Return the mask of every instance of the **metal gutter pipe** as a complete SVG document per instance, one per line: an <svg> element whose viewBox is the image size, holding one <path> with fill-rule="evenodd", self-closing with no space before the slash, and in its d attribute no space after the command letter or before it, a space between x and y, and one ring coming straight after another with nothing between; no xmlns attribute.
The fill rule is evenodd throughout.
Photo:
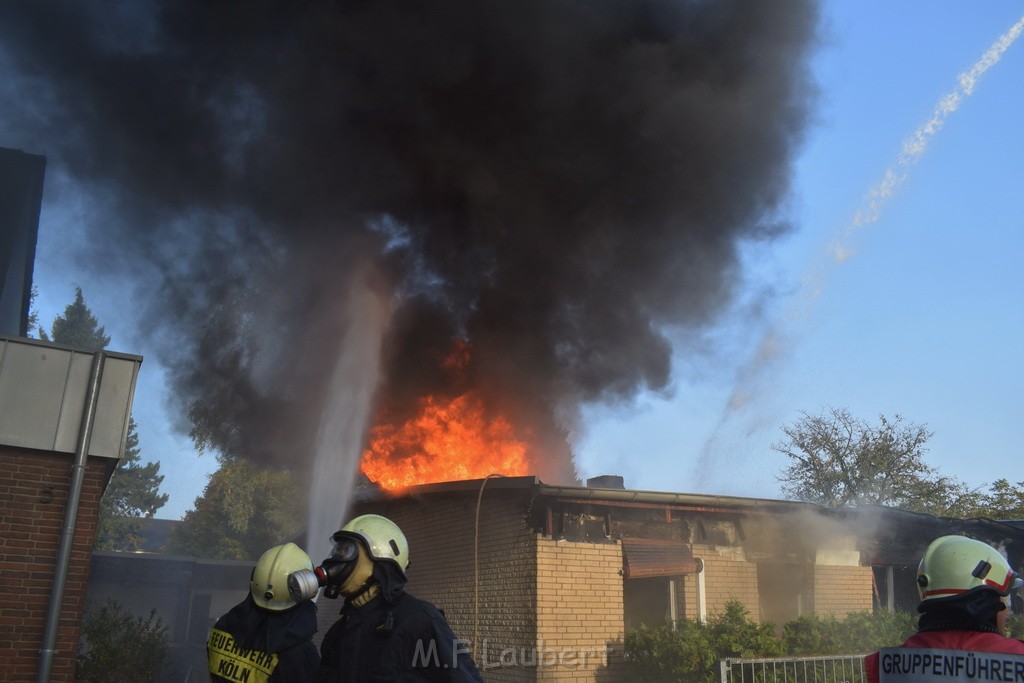
<svg viewBox="0 0 1024 683"><path fill-rule="evenodd" d="M697 575L698 618L701 624L707 624L706 584L705 579L705 566L702 559L698 558L699 568Z"/></svg>
<svg viewBox="0 0 1024 683"><path fill-rule="evenodd" d="M69 488L51 595L40 656L36 683L49 683L53 662L65 587L82 488L98 399L99 388L105 357L103 351L97 351L93 357L87 394L81 422L75 456L72 466Z"/></svg>
<svg viewBox="0 0 1024 683"><path fill-rule="evenodd" d="M731 507L744 508L792 510L796 507L819 510L824 508L816 504L804 502L746 498L730 496L633 490L627 489L600 489L540 484L539 490L542 495L560 497L568 497L595 503L618 501L627 502L640 502L665 505Z"/></svg>

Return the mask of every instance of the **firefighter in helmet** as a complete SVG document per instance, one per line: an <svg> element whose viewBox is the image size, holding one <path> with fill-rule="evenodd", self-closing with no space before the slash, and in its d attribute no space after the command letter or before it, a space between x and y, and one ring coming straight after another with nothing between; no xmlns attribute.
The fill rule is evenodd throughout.
<svg viewBox="0 0 1024 683"><path fill-rule="evenodd" d="M315 590L313 576L318 575L326 597L341 595L345 600L339 618L325 636L322 644L319 680L324 682L409 681L482 681L466 644L455 636L443 613L430 603L407 594L404 589L409 558L409 543L401 530L393 521L378 515L369 514L355 517L332 536L333 554L314 572L297 573L293 593L306 598ZM308 590L302 595L303 576Z"/></svg>
<svg viewBox="0 0 1024 683"><path fill-rule="evenodd" d="M1002 554L984 542L958 535L949 535L934 540L927 549L917 571L920 616L918 632L906 640L900 648L885 649L867 656L865 664L868 683L917 681L952 676L959 666L967 667L982 660L974 656L967 658L965 652L1003 653L998 661L1015 660L1018 671L1024 670L1024 642L1004 636L1006 616L1011 594L1023 584ZM941 676L930 666L925 666L923 657L901 652L905 648L926 648L937 652L942 658ZM913 668L920 665L921 672Z"/></svg>
<svg viewBox="0 0 1024 683"><path fill-rule="evenodd" d="M311 638L317 630L315 602L297 601L289 595L288 576L298 570L313 568L308 555L292 542L270 548L262 555L253 569L247 597L218 620L210 634L207 644L210 677L214 683L243 680L254 683L299 682L315 680L319 664L319 656Z"/></svg>

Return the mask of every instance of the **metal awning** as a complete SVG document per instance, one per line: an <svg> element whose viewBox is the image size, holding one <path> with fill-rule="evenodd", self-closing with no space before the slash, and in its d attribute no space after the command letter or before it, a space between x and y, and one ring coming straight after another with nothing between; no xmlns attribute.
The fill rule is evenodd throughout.
<svg viewBox="0 0 1024 683"><path fill-rule="evenodd" d="M623 574L626 579L669 576L698 573L697 563L688 544L682 541L633 538L620 538L622 544L624 563Z"/></svg>

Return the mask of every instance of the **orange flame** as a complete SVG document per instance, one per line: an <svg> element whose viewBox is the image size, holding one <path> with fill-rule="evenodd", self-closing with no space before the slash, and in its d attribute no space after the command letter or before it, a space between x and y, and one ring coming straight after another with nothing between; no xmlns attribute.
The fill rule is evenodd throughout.
<svg viewBox="0 0 1024 683"><path fill-rule="evenodd" d="M393 490L419 484L479 478L495 473L511 476L524 475L529 471L527 456L529 445L517 439L511 423L502 417L487 418L481 399L473 393L466 393L446 403L432 397L423 399L421 414L402 425L381 424L371 430L370 446L362 455L361 469L366 476L384 489Z"/></svg>

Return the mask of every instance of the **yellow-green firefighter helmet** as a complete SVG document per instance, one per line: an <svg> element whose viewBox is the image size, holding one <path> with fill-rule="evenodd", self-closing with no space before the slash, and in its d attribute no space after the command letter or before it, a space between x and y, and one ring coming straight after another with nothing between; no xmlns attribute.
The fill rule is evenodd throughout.
<svg viewBox="0 0 1024 683"><path fill-rule="evenodd" d="M256 604L268 610L279 611L287 609L295 605L296 601L289 595L288 578L291 573L303 569L313 570L313 565L308 555L293 543L286 543L271 548L264 553L258 561L253 571L250 583L251 596Z"/></svg>
<svg viewBox="0 0 1024 683"><path fill-rule="evenodd" d="M393 562L404 574L409 562L409 544L403 532L394 522L382 516L374 514L365 514L351 520L331 537L336 543L340 537L354 537L362 541L373 560Z"/></svg>
<svg viewBox="0 0 1024 683"><path fill-rule="evenodd" d="M952 599L977 590L991 590L1003 596L1020 587L1022 581L999 552L984 542L957 535L939 537L930 544L919 565L917 576L918 591L922 603Z"/></svg>

